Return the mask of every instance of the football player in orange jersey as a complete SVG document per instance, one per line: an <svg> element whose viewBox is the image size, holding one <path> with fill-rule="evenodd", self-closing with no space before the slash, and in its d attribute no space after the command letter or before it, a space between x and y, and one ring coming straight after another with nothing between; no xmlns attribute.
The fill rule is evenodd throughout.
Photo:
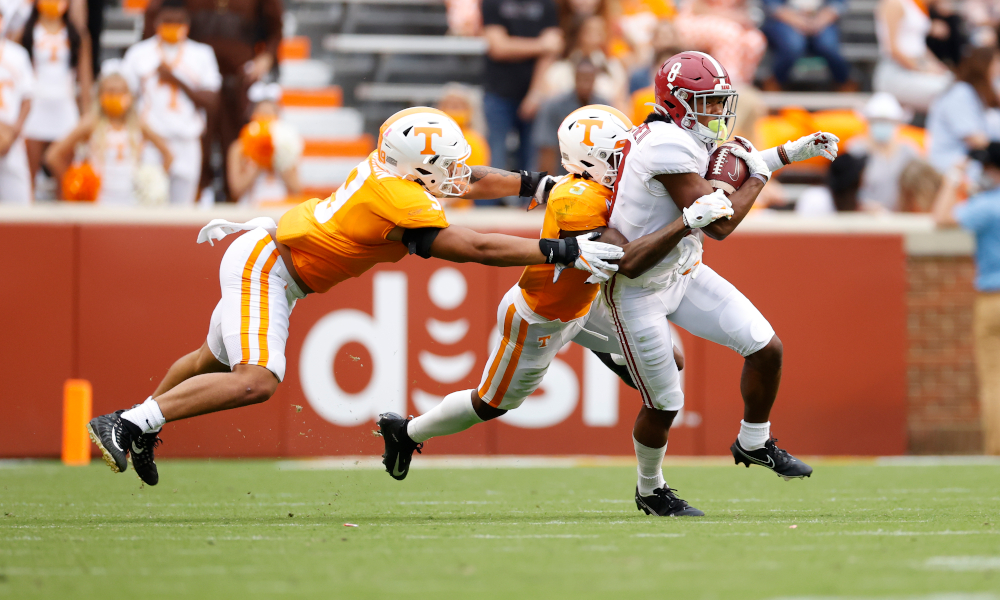
<svg viewBox="0 0 1000 600"><path fill-rule="evenodd" d="M567 272L560 277L561 266L540 264L526 267L518 283L508 291L498 307L497 322L503 336L486 363L479 388L450 393L435 408L409 421L394 413L381 414L378 422L385 444L384 465L392 478L405 479L414 452L432 437L456 433L516 408L537 389L553 358L565 344L574 341L599 353L623 354L614 327L602 300L588 273ZM610 201L624 142L633 125L623 113L609 106L593 105L574 110L560 125L558 136L563 165L570 174L553 187L546 205L541 237L573 239L586 232L607 230ZM691 231L733 214L729 200L720 192L698 200L668 227L624 245L624 256L618 264L618 272L635 278L662 260Z"/></svg>
<svg viewBox="0 0 1000 600"><path fill-rule="evenodd" d="M448 224L439 197L489 198L516 195L544 200L551 181L541 173L511 173L487 167L467 167L470 149L457 124L440 110L418 107L399 112L382 124L376 151L356 167L336 193L324 200L313 199L288 210L278 224L264 217L241 224L216 219L200 231L198 242L219 240L231 233L246 231L226 250L220 269L222 297L212 315L208 338L201 348L177 360L150 398L133 408L97 417L87 425L91 437L114 472L125 471L129 455L141 480L155 486L159 478L153 458L160 428L167 422L263 402L273 394L284 375L289 316L296 301L311 293L324 293L341 281L359 276L378 263L398 261L408 254L500 266L549 264L585 270L592 281L605 281L617 267L604 261L622 258L621 248L591 240L591 234L563 239L536 240L499 234L484 234Z"/></svg>

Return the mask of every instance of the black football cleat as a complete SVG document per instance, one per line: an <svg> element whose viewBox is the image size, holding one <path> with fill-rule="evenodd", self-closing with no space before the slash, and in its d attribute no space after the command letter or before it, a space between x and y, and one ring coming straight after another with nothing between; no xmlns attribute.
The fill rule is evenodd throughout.
<svg viewBox="0 0 1000 600"><path fill-rule="evenodd" d="M133 439L141 436L141 430L133 424L125 422L120 416L125 410L120 410L112 413L96 417L90 420L87 427L90 438L98 447L101 451L105 462L117 473L124 472L128 467L127 454Z"/></svg>
<svg viewBox="0 0 1000 600"><path fill-rule="evenodd" d="M413 452L421 453L423 444L414 442L406 433L406 424L410 421L397 414L389 412L380 414L377 423L380 430L376 433L382 436L385 444L385 451L382 457L387 472L396 480L403 480L407 476Z"/></svg>
<svg viewBox="0 0 1000 600"><path fill-rule="evenodd" d="M132 465L137 475L146 485L155 486L158 482L158 474L154 456L154 449L161 444L163 440L158 437L158 432L152 432L138 436L132 441L129 453L131 457Z"/></svg>
<svg viewBox="0 0 1000 600"><path fill-rule="evenodd" d="M691 506L685 501L675 495L676 490L666 487L654 489L652 496L641 496L636 487L635 499L638 510L644 511L648 515L671 517L690 517L705 516L704 512Z"/></svg>
<svg viewBox="0 0 1000 600"><path fill-rule="evenodd" d="M731 450L737 465L744 463L748 469L751 464L763 466L770 469L787 481L794 478L803 478L811 476L813 469L808 465L792 456L786 451L776 446L777 438L771 438L765 444L763 448L752 450L747 450L741 447L738 440L733 443Z"/></svg>
<svg viewBox="0 0 1000 600"><path fill-rule="evenodd" d="M628 386L634 389L638 389L631 376L626 365L620 365L615 362L611 354L599 352L591 350L592 353L597 356L604 365L613 372Z"/></svg>

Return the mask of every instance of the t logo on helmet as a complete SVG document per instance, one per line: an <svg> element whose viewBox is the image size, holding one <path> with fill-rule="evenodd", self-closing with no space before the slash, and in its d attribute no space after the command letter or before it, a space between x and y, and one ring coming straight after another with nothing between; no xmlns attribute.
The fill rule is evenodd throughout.
<svg viewBox="0 0 1000 600"><path fill-rule="evenodd" d="M583 142L585 145L592 146L593 144L590 137L592 127L596 127L599 129L603 128L603 121L599 119L581 119L577 122L585 127Z"/></svg>
<svg viewBox="0 0 1000 600"><path fill-rule="evenodd" d="M423 155L431 155L435 154L432 147L432 141L435 134L440 137L444 134L442 128L438 127L415 127L413 130L414 137L421 134L425 135L425 146L421 153Z"/></svg>

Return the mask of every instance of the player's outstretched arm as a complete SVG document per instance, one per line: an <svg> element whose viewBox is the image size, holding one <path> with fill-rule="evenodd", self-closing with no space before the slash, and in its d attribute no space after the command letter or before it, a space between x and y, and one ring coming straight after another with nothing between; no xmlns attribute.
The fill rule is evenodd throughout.
<svg viewBox="0 0 1000 600"><path fill-rule="evenodd" d="M434 257L454 262L474 262L491 266L524 266L540 264L553 264L563 267L572 267L589 272L596 281L606 281L617 267L605 261L621 259L623 252L619 247L592 241L586 236L568 239L533 239L493 233L485 234L455 225L444 228L404 229L397 227L386 238L390 240L401 241L411 252L425 258Z"/></svg>
<svg viewBox="0 0 1000 600"><path fill-rule="evenodd" d="M462 198L475 200L480 199L492 199L513 196L532 198L542 205L547 199L548 194L558 179L549 176L544 172L533 172L527 171L513 172L486 166L471 166L470 189Z"/></svg>

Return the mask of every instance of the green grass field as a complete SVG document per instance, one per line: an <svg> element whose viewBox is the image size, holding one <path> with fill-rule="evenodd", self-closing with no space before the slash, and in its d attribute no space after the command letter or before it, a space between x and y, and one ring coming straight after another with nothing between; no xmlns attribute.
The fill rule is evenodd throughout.
<svg viewBox="0 0 1000 600"><path fill-rule="evenodd" d="M786 482L763 470L721 465L667 466L668 481L709 516L699 519L654 519L638 513L632 500L633 467L506 469L421 469L419 456L407 481L398 483L377 470L284 470L272 461L162 461L160 486L143 489L132 472L114 476L99 459L88 468L66 468L51 462L0 465L0 597L25 598L332 598L622 598L631 593L671 598L903 598L1000 600L1000 466L890 466L820 463L811 480Z"/></svg>

